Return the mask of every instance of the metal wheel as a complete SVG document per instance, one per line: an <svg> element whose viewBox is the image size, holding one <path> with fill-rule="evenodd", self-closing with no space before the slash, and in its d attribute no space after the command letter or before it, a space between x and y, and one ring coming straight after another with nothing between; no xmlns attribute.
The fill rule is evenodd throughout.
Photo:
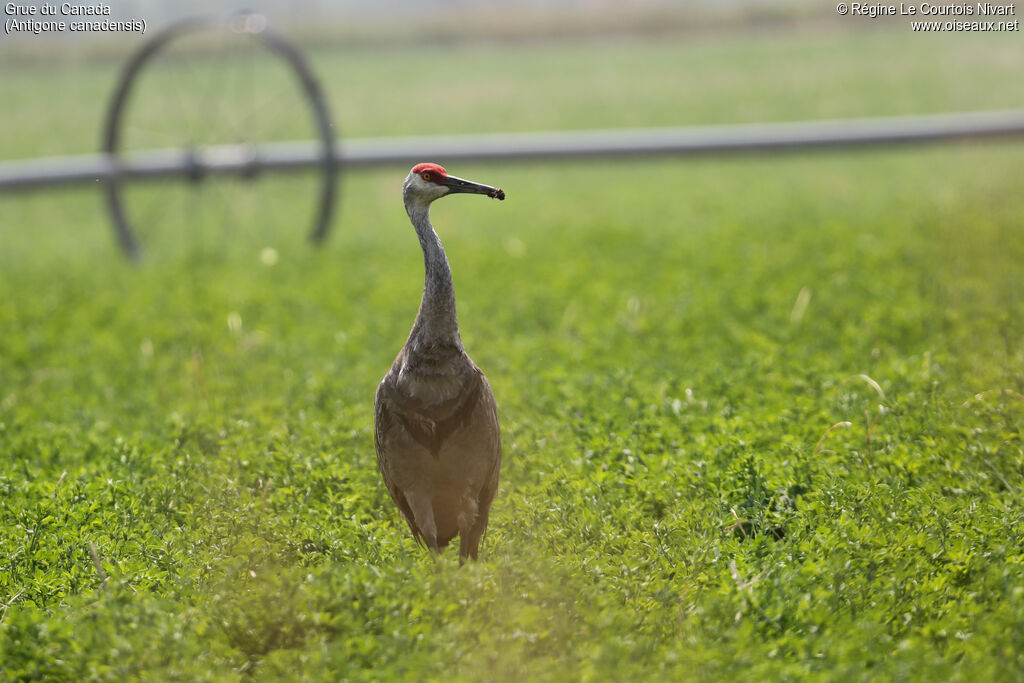
<svg viewBox="0 0 1024 683"><path fill-rule="evenodd" d="M225 18L197 17L180 21L158 32L129 59L120 77L106 116L102 146L116 169L131 161L133 151L159 149L185 156L187 170L181 177L149 183L125 170L106 183L106 198L119 244L131 259L139 258L141 241L181 243L193 240L237 239L241 227L267 232L281 228L279 223L312 225L309 239L318 244L329 231L339 168L333 149L336 134L320 87L298 49L268 27L263 15L244 13ZM259 145L291 139L317 139L322 157L315 172L267 178L259 156ZM201 162L204 148L219 145L240 145L248 160L241 172L232 177L210 176Z"/></svg>

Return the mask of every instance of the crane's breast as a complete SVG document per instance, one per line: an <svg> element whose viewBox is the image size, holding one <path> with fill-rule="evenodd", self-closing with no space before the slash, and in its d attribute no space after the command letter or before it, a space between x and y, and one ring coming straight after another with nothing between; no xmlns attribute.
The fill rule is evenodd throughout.
<svg viewBox="0 0 1024 683"><path fill-rule="evenodd" d="M388 396L394 409L392 417L414 441L429 451L433 456L437 457L444 442L457 430L469 423L480 400L482 384L478 371L451 396L447 396L448 392L440 393L430 396L430 392L418 392L412 395L404 393L402 385L395 383L386 385Z"/></svg>

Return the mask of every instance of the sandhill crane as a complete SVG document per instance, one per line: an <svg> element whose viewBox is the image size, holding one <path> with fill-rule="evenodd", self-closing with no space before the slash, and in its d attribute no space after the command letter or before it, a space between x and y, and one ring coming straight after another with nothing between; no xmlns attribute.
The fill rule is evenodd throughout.
<svg viewBox="0 0 1024 683"><path fill-rule="evenodd" d="M375 441L378 465L389 492L405 518L415 539L437 553L458 535L460 539L460 565L467 557L476 559L498 483L501 455L500 430L494 396L486 377L465 352L459 333L451 270L442 244L429 219L429 206L434 200L455 193L483 194L503 201L503 190L450 176L439 164L423 163L415 165L403 183L404 205L420 241L425 263L425 283L420 307L408 339L378 387L375 399Z"/></svg>

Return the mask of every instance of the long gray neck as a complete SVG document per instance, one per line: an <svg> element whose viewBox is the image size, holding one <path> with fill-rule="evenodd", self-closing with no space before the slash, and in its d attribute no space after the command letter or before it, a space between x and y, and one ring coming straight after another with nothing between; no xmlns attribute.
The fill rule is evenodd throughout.
<svg viewBox="0 0 1024 683"><path fill-rule="evenodd" d="M458 329L454 291L451 270L441 241L429 221L429 205L406 200L406 209L417 233L424 256L425 270L425 285L419 310L409 338L409 344L414 350L420 346L453 345L460 349L462 345Z"/></svg>

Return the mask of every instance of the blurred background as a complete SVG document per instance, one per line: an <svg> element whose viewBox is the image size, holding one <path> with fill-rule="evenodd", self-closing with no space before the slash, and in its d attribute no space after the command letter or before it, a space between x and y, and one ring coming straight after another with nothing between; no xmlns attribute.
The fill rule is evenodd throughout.
<svg viewBox="0 0 1024 683"><path fill-rule="evenodd" d="M840 17L831 3L791 0L590 2L547 0L388 2L294 0L290 2L234 2L218 4L217 13L260 12L305 55L322 90L336 138L726 124L920 114L1019 107L1023 91L1013 76L1020 65L1019 33L916 33L905 17ZM203 145L311 140L320 134L309 97L287 63L248 36L209 30L186 33L170 42L133 77L118 128L120 150L187 150ZM110 31L7 33L0 44L4 76L0 86L0 159L22 159L96 152L118 78L129 56L161 29L182 18L208 12L206 2L111 2L109 20L145 20L146 34ZM321 190L316 173L289 177L270 172L257 179L126 184L122 200L129 222L154 249L191 248L221 232L236 241L238 224L256 231L313 223ZM64 238L78 241L84 234L75 230Z"/></svg>

